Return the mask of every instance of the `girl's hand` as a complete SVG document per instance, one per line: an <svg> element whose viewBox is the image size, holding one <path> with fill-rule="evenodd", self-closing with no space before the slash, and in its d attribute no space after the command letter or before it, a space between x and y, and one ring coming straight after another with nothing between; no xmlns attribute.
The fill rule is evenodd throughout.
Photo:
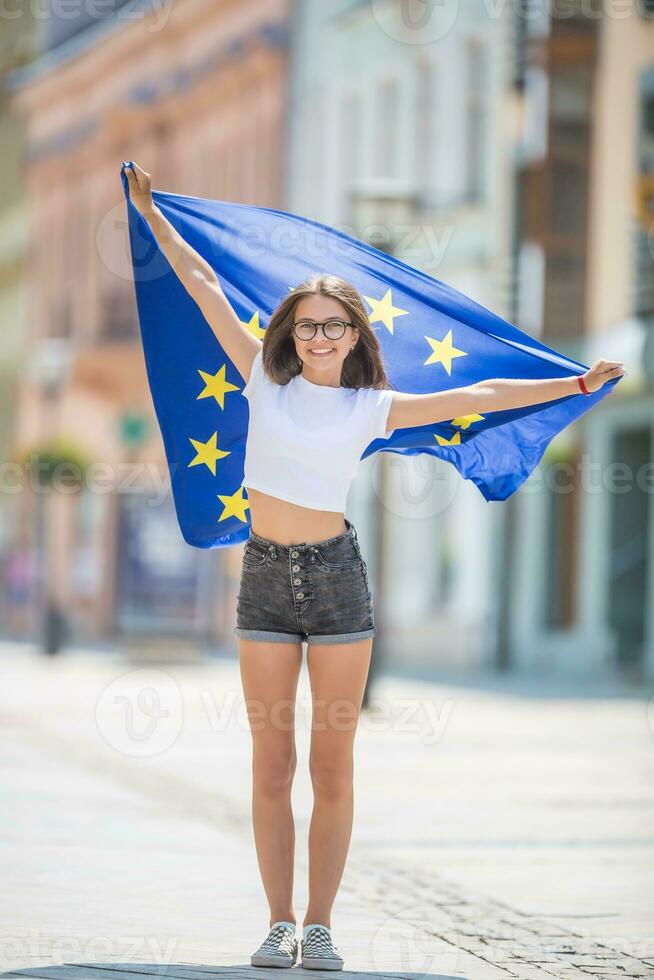
<svg viewBox="0 0 654 980"><path fill-rule="evenodd" d="M597 361L589 370L582 375L584 383L589 392L593 392L598 390L609 381L624 374L623 362L602 359Z"/></svg>
<svg viewBox="0 0 654 980"><path fill-rule="evenodd" d="M151 175L146 172L135 163L132 166L126 166L125 171L128 182L130 194L130 198L132 202L141 215L152 212L155 207L151 191Z"/></svg>

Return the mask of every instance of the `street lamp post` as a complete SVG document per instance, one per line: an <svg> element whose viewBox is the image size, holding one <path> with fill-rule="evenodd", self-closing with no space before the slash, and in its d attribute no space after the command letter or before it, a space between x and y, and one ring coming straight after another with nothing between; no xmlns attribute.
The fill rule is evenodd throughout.
<svg viewBox="0 0 654 980"><path fill-rule="evenodd" d="M71 357L70 341L64 337L49 337L40 339L29 364L29 371L40 389L42 412L41 439L45 443L56 434L55 408L59 394L69 374ZM66 629L65 616L52 582L51 556L46 501L41 498L40 473L39 474L39 493L36 510L37 532L37 552L41 559L37 605L44 652L54 654L60 649Z"/></svg>

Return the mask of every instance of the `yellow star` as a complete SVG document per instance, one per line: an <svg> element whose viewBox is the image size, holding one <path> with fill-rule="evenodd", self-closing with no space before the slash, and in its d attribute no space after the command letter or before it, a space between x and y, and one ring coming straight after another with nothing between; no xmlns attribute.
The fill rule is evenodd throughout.
<svg viewBox="0 0 654 980"><path fill-rule="evenodd" d="M237 518L245 523L245 512L249 507L249 502L247 498L243 498L243 486L240 486L236 492L232 495L217 495L219 499L223 504L224 508L219 518L219 522L233 515L239 517Z"/></svg>
<svg viewBox="0 0 654 980"><path fill-rule="evenodd" d="M443 446L452 445L461 445L460 433L456 431L450 440L447 439L439 435L435 434L435 437L439 445Z"/></svg>
<svg viewBox="0 0 654 980"><path fill-rule="evenodd" d="M467 356L467 352L462 351L455 348L452 343L452 332L450 328L444 339L440 340L426 336L424 337L432 347L432 353L424 363L425 366L434 363L442 363L448 374L451 375L451 370L452 360L457 357Z"/></svg>
<svg viewBox="0 0 654 980"><path fill-rule="evenodd" d="M451 420L451 424L467 430L472 423L483 420L485 417L479 414L475 413L457 417Z"/></svg>
<svg viewBox="0 0 654 980"><path fill-rule="evenodd" d="M231 391L240 390L237 385L227 382L225 377L226 365L223 365L214 376L199 369L197 370L205 383L205 387L196 398L201 399L209 397L214 397L222 409L224 409L224 396L226 392Z"/></svg>
<svg viewBox="0 0 654 980"><path fill-rule="evenodd" d="M241 322L249 332L259 339L263 338L265 331L264 329L260 327L259 320L259 311L255 311L250 320Z"/></svg>
<svg viewBox="0 0 654 980"><path fill-rule="evenodd" d="M367 296L363 296L371 308L371 313L369 317L370 324L379 321L385 325L391 334L393 334L394 324L394 317L407 314L409 312L393 306L392 300L392 292L390 287L380 301Z"/></svg>
<svg viewBox="0 0 654 980"><path fill-rule="evenodd" d="M231 453L226 451L222 451L217 448L217 432L216 431L206 443L190 438L191 443L196 450L196 456L188 465L189 467L205 463L215 477L216 471L216 461L225 457Z"/></svg>

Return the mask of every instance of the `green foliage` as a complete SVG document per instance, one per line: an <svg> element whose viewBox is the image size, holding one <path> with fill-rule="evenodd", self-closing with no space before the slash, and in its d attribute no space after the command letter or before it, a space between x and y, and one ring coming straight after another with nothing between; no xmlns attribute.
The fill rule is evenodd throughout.
<svg viewBox="0 0 654 980"><path fill-rule="evenodd" d="M66 438L57 438L25 452L21 461L25 468L31 475L34 483L42 486L52 485L55 480L63 484L67 487L82 486L89 466L93 461L83 447Z"/></svg>

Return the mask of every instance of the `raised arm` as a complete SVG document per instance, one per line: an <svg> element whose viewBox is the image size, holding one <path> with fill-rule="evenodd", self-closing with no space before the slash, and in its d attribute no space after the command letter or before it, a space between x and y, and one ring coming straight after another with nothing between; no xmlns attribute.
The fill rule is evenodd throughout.
<svg viewBox="0 0 654 980"><path fill-rule="evenodd" d="M241 322L225 295L213 269L205 260L175 229L152 199L150 175L134 163L132 167L125 168L132 203L150 227L159 247L183 285L197 304L226 353L246 382L249 380L251 366L262 342L252 335Z"/></svg>
<svg viewBox="0 0 654 980"><path fill-rule="evenodd" d="M576 375L563 378L542 379L490 379L467 386L434 393L418 394L395 392L388 418L388 429L419 426L433 424L472 414L485 414L491 412L525 407L550 401L573 394L582 394ZM589 393L596 391L607 382L624 374L622 362L599 360L582 377Z"/></svg>

